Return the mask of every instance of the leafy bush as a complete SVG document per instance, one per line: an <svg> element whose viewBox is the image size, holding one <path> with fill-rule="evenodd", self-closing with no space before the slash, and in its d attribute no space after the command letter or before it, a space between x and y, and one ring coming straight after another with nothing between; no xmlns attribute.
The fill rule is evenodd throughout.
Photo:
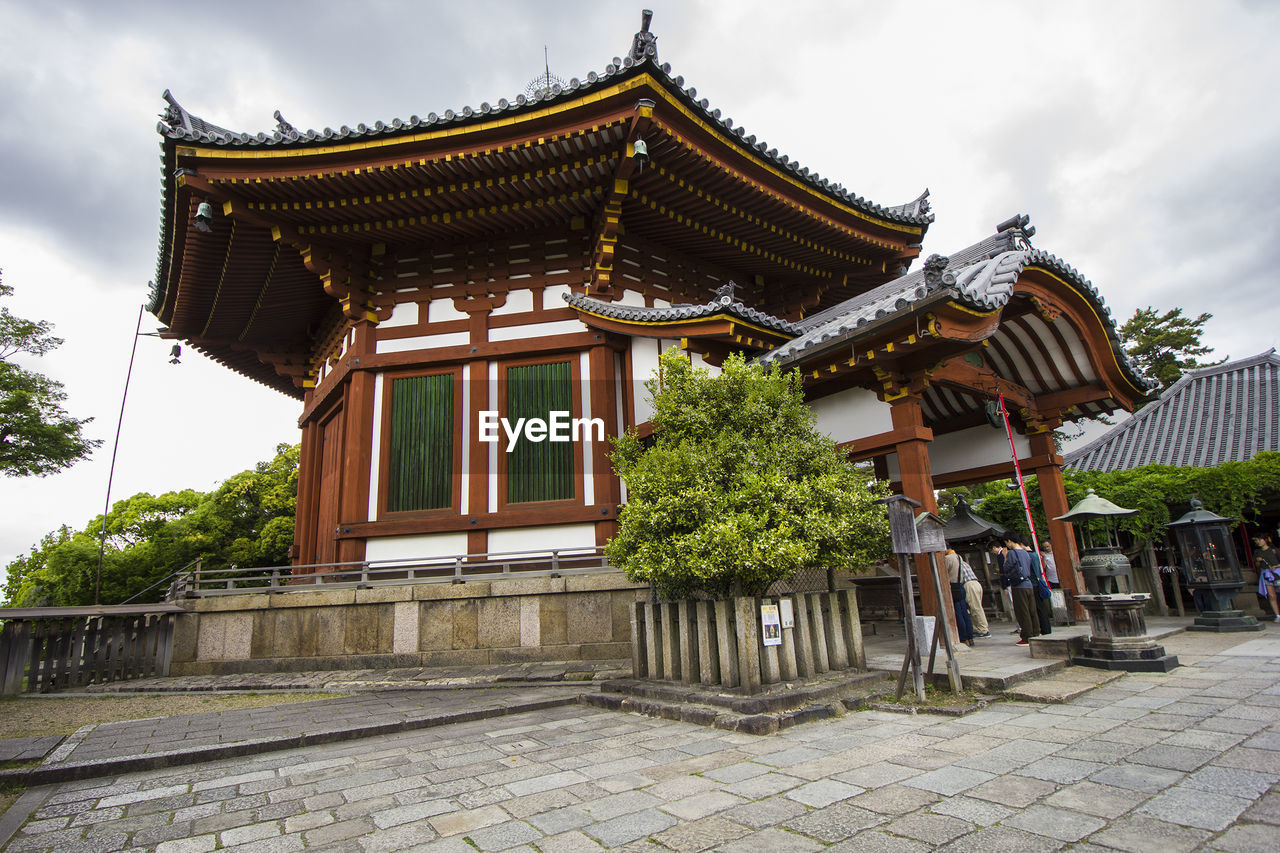
<svg viewBox="0 0 1280 853"><path fill-rule="evenodd" d="M617 440L612 460L629 493L617 536L606 546L606 555L634 581L650 581L664 598L679 598L701 593L716 597L763 594L769 586L803 569L860 567L888 553L888 524L883 508L872 504L886 492L865 470L848 463L830 439L816 432L813 415L803 401L799 374L763 368L731 355L718 376L692 366L684 354L674 348L661 356L659 376L645 384L654 399L653 438L643 441L632 431Z"/></svg>

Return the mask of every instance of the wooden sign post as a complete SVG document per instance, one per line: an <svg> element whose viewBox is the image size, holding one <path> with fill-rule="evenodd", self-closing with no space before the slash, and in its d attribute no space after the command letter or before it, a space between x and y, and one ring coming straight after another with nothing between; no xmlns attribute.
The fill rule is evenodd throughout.
<svg viewBox="0 0 1280 853"><path fill-rule="evenodd" d="M951 641L947 602L950 597L950 588L948 583L946 600L944 600L937 562L937 554L946 551L946 543L943 531L945 525L941 518L929 511L917 516L914 520L921 552L928 553L933 585L937 597L939 627L934 630L929 656L928 675L932 675L939 634L941 634L948 659L949 677L953 693L960 693L963 689L959 665Z"/></svg>
<svg viewBox="0 0 1280 853"><path fill-rule="evenodd" d="M903 610L906 615L905 628L907 647L897 683L895 697L900 699L904 691L907 671L911 670L914 689L918 701L925 702L925 691L919 651L915 637L915 609L910 567L910 556L921 552L914 516L913 508L921 505L904 495L896 495L879 502L887 504L893 552L898 555Z"/></svg>

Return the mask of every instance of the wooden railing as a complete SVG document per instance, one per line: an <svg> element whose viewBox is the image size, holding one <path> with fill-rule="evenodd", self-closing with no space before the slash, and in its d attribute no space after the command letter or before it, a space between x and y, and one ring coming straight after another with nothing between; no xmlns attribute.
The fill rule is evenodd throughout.
<svg viewBox="0 0 1280 853"><path fill-rule="evenodd" d="M529 577L552 577L613 571L598 546L502 553L461 555L415 559L316 564L254 568L205 569L200 564L173 577L165 600L174 601L186 598L264 592L275 593L309 591L321 586L326 589L426 583L459 583Z"/></svg>
<svg viewBox="0 0 1280 853"><path fill-rule="evenodd" d="M42 693L114 681L168 675L172 648L174 615L183 609L175 604L93 606L89 607L0 609L0 695L15 695L23 692Z"/></svg>

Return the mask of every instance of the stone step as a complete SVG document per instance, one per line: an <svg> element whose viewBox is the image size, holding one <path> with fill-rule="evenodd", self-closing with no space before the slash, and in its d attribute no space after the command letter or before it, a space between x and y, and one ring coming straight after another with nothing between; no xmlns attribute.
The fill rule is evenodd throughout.
<svg viewBox="0 0 1280 853"><path fill-rule="evenodd" d="M696 686L626 679L603 682L599 693L584 694L582 702L595 707L639 713L650 716L754 734L769 734L798 724L837 716L861 708L891 691L893 683L881 672L846 672L819 682L785 685L771 685L769 691L751 696L733 695Z"/></svg>

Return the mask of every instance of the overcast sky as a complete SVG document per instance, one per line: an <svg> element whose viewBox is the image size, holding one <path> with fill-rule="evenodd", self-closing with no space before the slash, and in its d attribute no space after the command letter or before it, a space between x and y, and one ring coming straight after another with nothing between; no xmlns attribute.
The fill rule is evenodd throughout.
<svg viewBox="0 0 1280 853"><path fill-rule="evenodd" d="M936 217L923 252L946 254L980 239L1014 213L1028 213L1039 230L1033 243L1058 255L1093 281L1120 322L1142 307L1212 313L1207 338L1219 356L1246 357L1278 345L1280 310L1276 271L1280 244L1280 111L1275 108L1280 75L1280 4L1268 2L796 2L651 2L660 58L747 132L858 194L885 205L907 202L929 187ZM297 128L367 124L514 97L541 70L545 45L553 74L583 78L624 53L639 25L641 4L610 2L215 2L0 2L0 263L17 315L52 321L67 344L30 364L65 383L73 415L95 418L88 433L106 441L93 459L55 477L0 480L0 567L63 522L80 529L103 508L113 439L137 315L156 265L161 186L157 119L166 87L192 113L231 130L271 131L276 108ZM188 352L177 367L167 364L168 342L140 338L111 498L190 487L205 489L271 455L276 443L297 441L299 404Z"/></svg>

